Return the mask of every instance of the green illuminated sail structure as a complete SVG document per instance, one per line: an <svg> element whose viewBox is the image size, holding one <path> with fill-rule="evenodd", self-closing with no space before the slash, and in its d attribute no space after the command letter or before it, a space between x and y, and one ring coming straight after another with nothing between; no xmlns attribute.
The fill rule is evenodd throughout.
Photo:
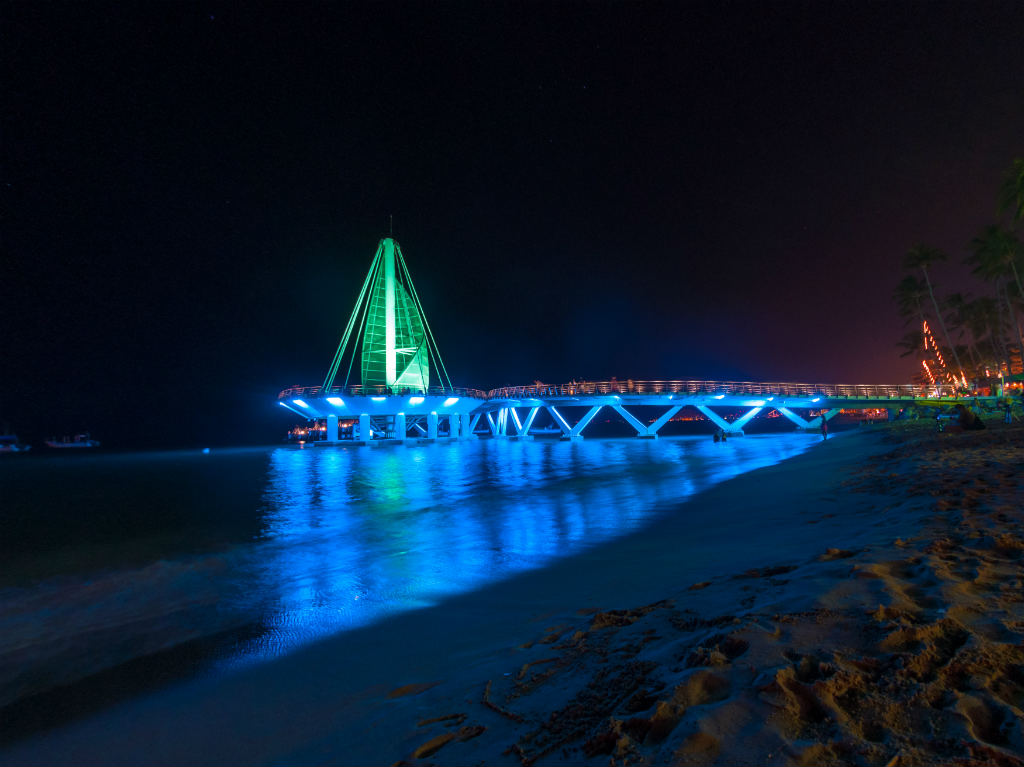
<svg viewBox="0 0 1024 767"><path fill-rule="evenodd" d="M389 392L408 391L427 392L430 388L430 369L433 362L439 379L436 387L446 391L452 388L398 243L390 237L381 240L323 385L323 392L329 391L345 357L350 356L344 386L347 390L358 347L361 360L360 370L362 386ZM357 319L360 326L354 335Z"/></svg>

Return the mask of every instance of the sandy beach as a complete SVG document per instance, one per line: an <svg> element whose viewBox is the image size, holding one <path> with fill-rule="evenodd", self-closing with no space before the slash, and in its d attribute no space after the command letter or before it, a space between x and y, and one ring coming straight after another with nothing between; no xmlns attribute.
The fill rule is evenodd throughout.
<svg viewBox="0 0 1024 767"><path fill-rule="evenodd" d="M740 476L691 499L682 514L539 571L338 637L222 680L188 683L18 744L0 755L3 764L221 764L731 764L1024 765L1024 484L1020 468L1024 426L990 422L986 432L938 433L931 421L866 428L830 439L796 458ZM736 520L711 534L701 520Z"/></svg>

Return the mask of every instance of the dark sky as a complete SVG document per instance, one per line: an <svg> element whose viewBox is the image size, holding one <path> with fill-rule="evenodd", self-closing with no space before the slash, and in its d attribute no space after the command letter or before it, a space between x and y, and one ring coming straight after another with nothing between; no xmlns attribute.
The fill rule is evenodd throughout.
<svg viewBox="0 0 1024 767"><path fill-rule="evenodd" d="M544 380L675 377L905 383L915 370L893 345L904 331L890 299L902 254L919 239L947 249L958 263L971 237L995 218L996 189L1014 157L1024 154L1024 8L1018 2L590 3L81 3L5 2L0 17L2 110L0 420L30 436L89 428L101 438L182 444L276 439L286 424L271 405L280 387L321 382L389 214L455 384L484 387ZM967 288L953 264L935 275L944 290Z"/></svg>

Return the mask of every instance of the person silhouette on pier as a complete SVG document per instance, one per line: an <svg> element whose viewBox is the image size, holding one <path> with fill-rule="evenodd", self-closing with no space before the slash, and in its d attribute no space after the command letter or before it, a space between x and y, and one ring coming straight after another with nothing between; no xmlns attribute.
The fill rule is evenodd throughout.
<svg viewBox="0 0 1024 767"><path fill-rule="evenodd" d="M821 423L820 427L823 440L827 440L828 436L828 423L826 417L823 412L821 415Z"/></svg>

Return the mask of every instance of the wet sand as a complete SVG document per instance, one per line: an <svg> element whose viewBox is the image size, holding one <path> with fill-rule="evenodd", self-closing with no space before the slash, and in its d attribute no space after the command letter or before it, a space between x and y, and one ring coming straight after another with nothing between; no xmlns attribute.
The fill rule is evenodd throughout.
<svg viewBox="0 0 1024 767"><path fill-rule="evenodd" d="M683 504L680 515L569 560L447 603L335 639L221 681L184 685L21 744L0 755L0 763L571 764L1024 764L1024 483L1020 469L1024 426L993 423L983 432L937 434L932 423L914 422L841 435L796 458L731 480ZM734 524L711 528L725 514Z"/></svg>

